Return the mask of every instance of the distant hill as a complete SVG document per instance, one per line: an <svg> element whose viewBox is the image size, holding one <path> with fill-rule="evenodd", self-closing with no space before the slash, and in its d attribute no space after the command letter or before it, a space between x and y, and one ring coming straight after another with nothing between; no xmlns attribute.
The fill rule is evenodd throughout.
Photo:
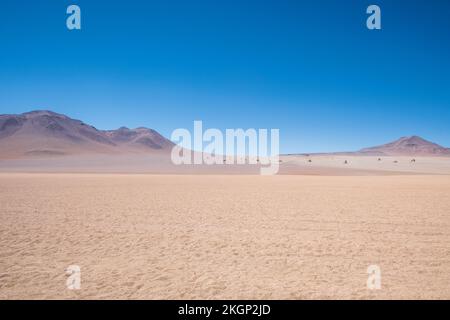
<svg viewBox="0 0 450 320"><path fill-rule="evenodd" d="M357 152L361 154L386 155L401 155L432 156L443 156L450 155L450 149L444 147L432 142L426 140L418 136L411 136L407 137L403 137L399 139L389 143L378 146L363 149Z"/></svg>
<svg viewBox="0 0 450 320"><path fill-rule="evenodd" d="M0 115L0 158L11 158L44 155L57 155L95 153L111 154L118 153L142 153L170 151L173 145L171 141L165 138L153 129L143 128L130 129L123 127L116 130L99 130L94 127L83 122L55 112L43 110L39 110L16 115Z"/></svg>
<svg viewBox="0 0 450 320"><path fill-rule="evenodd" d="M358 151L349 151L325 153L303 153L299 155L344 155L355 156L359 155L388 156L450 156L450 149L424 139L418 136L410 136L406 137L402 137L392 142L377 146L364 148ZM288 154L292 156L297 154Z"/></svg>

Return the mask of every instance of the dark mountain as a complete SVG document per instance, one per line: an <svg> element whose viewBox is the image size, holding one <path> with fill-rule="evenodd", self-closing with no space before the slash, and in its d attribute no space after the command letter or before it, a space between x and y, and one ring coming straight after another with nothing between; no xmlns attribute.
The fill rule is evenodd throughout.
<svg viewBox="0 0 450 320"><path fill-rule="evenodd" d="M426 140L418 136L410 136L408 137L403 137L397 140L383 145L367 148L362 149L358 153L378 155L406 155L429 156L435 156L450 155L450 149Z"/></svg>
<svg viewBox="0 0 450 320"><path fill-rule="evenodd" d="M94 127L83 122L51 111L39 110L16 115L0 115L0 158L17 157L29 155L52 155L88 153L120 153L166 151L171 149L173 143L162 136L153 129L143 128L130 129L123 127L116 130L99 130Z"/></svg>

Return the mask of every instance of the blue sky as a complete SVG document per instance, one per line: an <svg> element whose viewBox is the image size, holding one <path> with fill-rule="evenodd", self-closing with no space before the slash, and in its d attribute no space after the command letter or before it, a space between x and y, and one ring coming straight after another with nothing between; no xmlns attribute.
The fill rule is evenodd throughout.
<svg viewBox="0 0 450 320"><path fill-rule="evenodd" d="M153 128L168 137L175 128L192 128L194 120L203 120L204 127L227 128L279 128L282 153L353 150L386 142L407 135L420 135L450 148L450 0L337 1L237 0L92 1L80 0L67 1L41 0L37 1L5 0L0 3L0 113L20 113L36 109L48 109L81 119L101 129L145 126ZM82 13L82 31L69 31L66 27L66 7L71 4L80 5ZM366 9L369 4L378 4L382 11L382 31L371 31L366 28Z"/></svg>

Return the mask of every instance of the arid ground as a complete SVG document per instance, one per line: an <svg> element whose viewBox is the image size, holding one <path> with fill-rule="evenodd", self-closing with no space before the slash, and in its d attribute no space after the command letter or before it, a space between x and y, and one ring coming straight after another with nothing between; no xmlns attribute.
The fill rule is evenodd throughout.
<svg viewBox="0 0 450 320"><path fill-rule="evenodd" d="M321 298L340 299L419 298L450 299L450 179L448 175L315 176L295 175L263 176L237 175L166 175L124 174L0 173L0 299L90 299L99 298L128 299L308 299ZM78 265L81 269L81 290L67 290L65 269L70 265ZM368 265L378 265L381 270L381 290L367 290Z"/></svg>

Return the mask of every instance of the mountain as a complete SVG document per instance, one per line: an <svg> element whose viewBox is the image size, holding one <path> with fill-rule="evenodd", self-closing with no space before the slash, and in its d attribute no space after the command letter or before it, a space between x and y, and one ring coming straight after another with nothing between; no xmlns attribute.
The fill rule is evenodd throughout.
<svg viewBox="0 0 450 320"><path fill-rule="evenodd" d="M38 110L17 115L0 115L0 158L5 158L42 155L58 155L92 153L137 153L160 152L171 150L173 143L165 138L153 129L143 128L130 129L123 127L116 130L99 130L92 126L64 115L45 110Z"/></svg>
<svg viewBox="0 0 450 320"><path fill-rule="evenodd" d="M126 127L122 127L116 130L104 131L105 135L114 143L118 145L124 145L132 146L138 148L147 148L154 149L158 150L173 146L172 142L169 141L154 130L142 127L134 129L130 129Z"/></svg>
<svg viewBox="0 0 450 320"><path fill-rule="evenodd" d="M385 155L403 155L407 156L411 155L422 156L445 156L450 155L450 149L444 147L432 142L426 140L418 136L410 136L408 137L403 137L399 139L389 143L383 145L367 148L361 149L358 153L362 154Z"/></svg>
<svg viewBox="0 0 450 320"><path fill-rule="evenodd" d="M131 129L124 127L114 130L99 130L92 126L64 115L45 110L39 110L16 115L0 115L0 159L36 156L46 156L84 154L115 154L169 152L174 144L154 130L142 127ZM364 155L446 156L450 155L450 149L431 142L417 136L412 136L401 138L393 142L378 146L363 149L355 153L344 153Z"/></svg>

